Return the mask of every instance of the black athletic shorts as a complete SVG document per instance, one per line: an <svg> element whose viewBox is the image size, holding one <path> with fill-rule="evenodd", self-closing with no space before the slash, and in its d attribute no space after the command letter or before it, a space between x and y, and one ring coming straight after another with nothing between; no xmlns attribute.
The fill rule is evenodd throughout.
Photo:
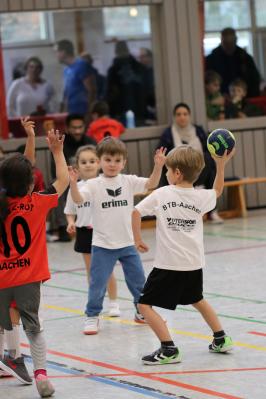
<svg viewBox="0 0 266 399"><path fill-rule="evenodd" d="M7 330L12 330L12 323L10 317L9 310L11 302L15 300L16 302L16 308L19 312L24 330L31 332L36 333L40 332L40 326L38 314L40 302L40 282L33 282L35 283L24 284L24 285L1 289L0 290L0 326Z"/></svg>
<svg viewBox="0 0 266 399"><path fill-rule="evenodd" d="M76 239L74 249L77 252L82 253L86 253L90 254L91 252L92 240L93 230L92 228L82 227L76 227Z"/></svg>
<svg viewBox="0 0 266 399"><path fill-rule="evenodd" d="M139 304L146 304L160 307L172 310L176 309L176 305L186 305L196 303L203 299L203 278L202 269L190 271L177 271L154 268L148 277L139 300Z"/></svg>

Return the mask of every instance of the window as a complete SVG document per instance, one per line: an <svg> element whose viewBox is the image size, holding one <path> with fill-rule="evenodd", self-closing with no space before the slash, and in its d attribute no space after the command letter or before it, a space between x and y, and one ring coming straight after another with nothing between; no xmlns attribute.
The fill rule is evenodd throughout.
<svg viewBox="0 0 266 399"><path fill-rule="evenodd" d="M19 45L30 44L38 42L47 42L51 37L51 32L49 28L49 14L42 12L29 12L25 13L13 13L1 14L0 16L1 36L2 42L4 46Z"/></svg>
<svg viewBox="0 0 266 399"><path fill-rule="evenodd" d="M266 2L263 0L255 0L255 9L256 25L259 27L266 27Z"/></svg>
<svg viewBox="0 0 266 399"><path fill-rule="evenodd" d="M149 36L151 32L150 24L149 7L147 6L141 6L139 7L119 7L111 8L113 7L103 9L104 27L105 36L108 38L120 38L124 37L131 38L146 36Z"/></svg>

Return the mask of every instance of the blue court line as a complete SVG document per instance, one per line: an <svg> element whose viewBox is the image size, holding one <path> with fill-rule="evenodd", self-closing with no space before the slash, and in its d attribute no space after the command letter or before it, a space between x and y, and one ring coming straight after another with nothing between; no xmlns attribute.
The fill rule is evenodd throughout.
<svg viewBox="0 0 266 399"><path fill-rule="evenodd" d="M83 377L83 378L96 381L105 384L135 392L140 394L159 399L177 399L181 398L188 399L183 396L177 396L174 394L169 395L160 393L155 391L150 390L154 388L147 388L139 386L135 386L131 383L126 381L115 381L106 377L90 376ZM53 362L47 361L48 367L55 370L60 371L66 374L73 375L79 375L83 376L85 372L82 372L75 370L68 369L62 365L58 365ZM23 358L28 362L32 363L32 358L27 356Z"/></svg>

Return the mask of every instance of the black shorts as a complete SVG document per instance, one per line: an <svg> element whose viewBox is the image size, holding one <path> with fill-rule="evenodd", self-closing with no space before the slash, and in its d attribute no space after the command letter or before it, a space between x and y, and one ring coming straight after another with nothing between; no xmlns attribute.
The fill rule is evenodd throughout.
<svg viewBox="0 0 266 399"><path fill-rule="evenodd" d="M38 314L39 310L40 300L40 282L35 282L33 283L27 284L10 288L0 289L0 326L7 330L12 330L12 323L10 317L9 310L11 302L15 300L16 302L16 308L19 312L23 326L24 330L31 332L36 333L40 332L40 326Z"/></svg>
<svg viewBox="0 0 266 399"><path fill-rule="evenodd" d="M160 307L172 310L176 309L176 305L186 305L196 303L203 299L203 274L201 269L190 271L177 271L154 268L148 277L139 300L139 304L146 304Z"/></svg>
<svg viewBox="0 0 266 399"><path fill-rule="evenodd" d="M74 249L77 252L82 253L86 253L90 254L91 252L92 238L93 230L92 228L82 227L76 227L76 239Z"/></svg>

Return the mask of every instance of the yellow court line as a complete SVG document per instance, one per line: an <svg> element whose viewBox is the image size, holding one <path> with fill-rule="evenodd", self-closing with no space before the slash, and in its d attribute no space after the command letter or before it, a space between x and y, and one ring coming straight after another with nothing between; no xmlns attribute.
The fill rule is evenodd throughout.
<svg viewBox="0 0 266 399"><path fill-rule="evenodd" d="M169 331L177 335L179 335L191 337L203 340L211 341L213 337L211 336L201 334L188 331L178 330L174 328L169 328ZM61 311L63 311L67 313L72 313L82 315L84 315L84 312L80 310L69 308L53 305L43 304L44 308L49 309ZM135 321L118 318L116 318L105 316L101 316L102 319L107 320L121 324L132 325L137 326L145 326L145 324L140 324L135 322ZM243 342L238 341L234 341L234 346L237 347L241 347L258 350L259 351L266 351L266 347L250 344Z"/></svg>

